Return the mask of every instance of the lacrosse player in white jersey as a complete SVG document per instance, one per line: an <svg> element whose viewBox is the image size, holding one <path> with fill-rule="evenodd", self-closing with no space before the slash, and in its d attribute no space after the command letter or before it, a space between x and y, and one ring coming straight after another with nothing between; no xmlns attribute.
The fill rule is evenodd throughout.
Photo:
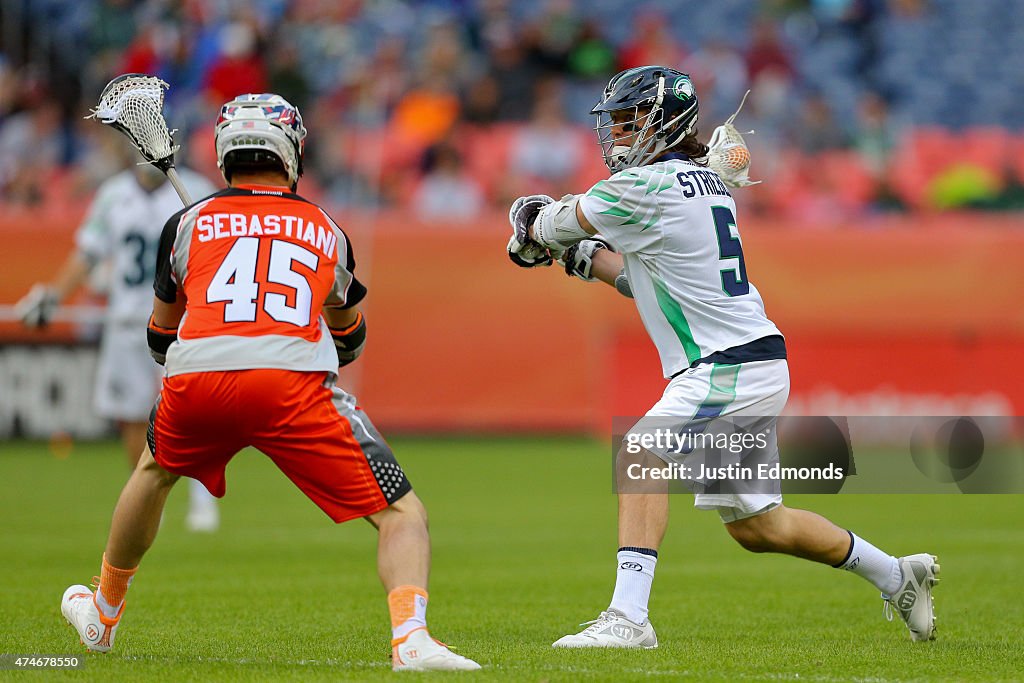
<svg viewBox="0 0 1024 683"><path fill-rule="evenodd" d="M96 413L117 422L129 465L133 468L144 448L150 410L159 391L163 370L150 356L145 333L152 306L152 290L159 238L166 219L181 209L181 201L163 173L146 162L121 172L101 184L75 237L76 247L50 284L37 284L17 305L23 324L35 328L46 326L61 303L71 295L101 266L108 267L109 286L94 396ZM220 524L216 500L199 482L190 481L190 502L185 525L192 531L214 532ZM217 190L205 177L183 168L180 176L193 197L206 197Z"/></svg>
<svg viewBox="0 0 1024 683"><path fill-rule="evenodd" d="M736 207L724 180L735 186L748 185L745 163L738 168L720 162L746 149L734 149L732 119L713 136L711 150L696 139L698 100L689 76L669 67L647 66L623 71L611 79L593 112L604 160L612 175L581 195L568 195L557 201L542 195L519 198L509 212L514 234L507 247L512 261L525 268L549 264L557 258L569 274L587 281L599 280L634 298L645 328L658 350L668 386L644 419L680 417L684 422L707 416L754 415L778 416L790 392L784 337L766 315L760 295L750 280L737 227ZM865 578L882 592L886 615L900 614L915 642L935 637L931 590L940 569L933 556L925 553L896 558L814 513L784 506L777 486L767 491L740 493L697 493L694 505L718 512L730 536L749 551L783 553L844 569ZM667 528L669 505L667 489L619 494L617 573L611 604L582 631L556 640L554 647L654 648L659 643L647 611L659 547ZM778 462L773 430L767 453Z"/></svg>

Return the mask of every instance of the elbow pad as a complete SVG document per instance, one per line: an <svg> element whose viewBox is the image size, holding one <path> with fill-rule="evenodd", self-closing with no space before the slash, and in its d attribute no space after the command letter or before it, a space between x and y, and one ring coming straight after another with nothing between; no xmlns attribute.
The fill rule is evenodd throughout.
<svg viewBox="0 0 1024 683"><path fill-rule="evenodd" d="M576 210L580 195L567 195L560 200L543 206L533 224L533 239L542 246L546 248L561 251L584 239L590 238L592 235L583 229L577 217Z"/></svg>
<svg viewBox="0 0 1024 683"><path fill-rule="evenodd" d="M171 344L177 341L177 329L163 327L156 325L151 314L147 327L147 341L150 353L156 362L161 365L165 365L167 352Z"/></svg>
<svg viewBox="0 0 1024 683"><path fill-rule="evenodd" d="M329 328L337 351L339 367L347 365L357 359L364 347L366 339L366 330L365 317L359 312L355 321L347 327L342 329Z"/></svg>

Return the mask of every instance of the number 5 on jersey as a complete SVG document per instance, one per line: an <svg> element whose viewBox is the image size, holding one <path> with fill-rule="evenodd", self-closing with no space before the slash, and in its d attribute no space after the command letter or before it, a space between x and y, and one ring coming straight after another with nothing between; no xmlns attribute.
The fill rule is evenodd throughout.
<svg viewBox="0 0 1024 683"><path fill-rule="evenodd" d="M720 270L723 291L730 296L739 296L748 294L750 290L741 243L738 237L733 235L732 229L736 226L735 216L727 206L713 206L712 210L714 222L720 253L719 260L738 259L734 267Z"/></svg>
<svg viewBox="0 0 1024 683"><path fill-rule="evenodd" d="M236 240L212 279L207 290L207 303L227 302L224 308L224 322L255 322L257 315L257 302L259 298L259 284L256 277L260 240L255 237L244 237ZM288 296L275 292L266 292L263 298L263 310L276 321L288 323L301 327L309 325L311 317L312 290L306 277L292 269L295 261L315 272L319 263L318 255L292 242L272 240L269 251L270 255L267 282L282 285L294 290L295 306L288 306Z"/></svg>

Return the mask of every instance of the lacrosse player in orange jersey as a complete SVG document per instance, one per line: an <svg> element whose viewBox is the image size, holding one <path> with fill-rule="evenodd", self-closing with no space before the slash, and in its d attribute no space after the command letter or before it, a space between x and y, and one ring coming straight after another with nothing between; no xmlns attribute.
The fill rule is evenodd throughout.
<svg viewBox="0 0 1024 683"><path fill-rule="evenodd" d="M148 339L154 357L167 368L162 390L150 417L147 448L117 504L95 594L83 585L69 586L62 599L62 611L90 650L107 651L113 646L128 587L142 558L154 540L165 498L179 476L193 476L219 497L226 493L225 466L238 451L250 445L262 451L336 523L364 517L379 530L378 568L391 611L393 669L400 670L473 670L481 667L431 638L426 626L429 543L425 510L385 441L351 395L334 386L338 368L357 359L364 345L367 326L358 306L367 291L354 275L355 263L347 236L322 209L296 194L306 131L298 110L276 94L242 95L222 107L215 138L218 161L229 187L177 213L166 223L160 242Z"/></svg>

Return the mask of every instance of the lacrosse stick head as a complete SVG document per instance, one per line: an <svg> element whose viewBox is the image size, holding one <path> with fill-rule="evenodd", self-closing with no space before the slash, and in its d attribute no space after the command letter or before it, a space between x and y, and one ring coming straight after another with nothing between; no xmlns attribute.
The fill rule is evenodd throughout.
<svg viewBox="0 0 1024 683"><path fill-rule="evenodd" d="M147 161L165 172L174 166L174 154L179 148L173 144L172 132L168 128L162 112L165 92L169 86L166 82L154 76L133 73L119 76L108 83L101 93L99 103L87 118L95 118L104 124L111 126L126 135L139 152Z"/></svg>
<svg viewBox="0 0 1024 683"><path fill-rule="evenodd" d="M748 177L751 155L742 135L733 124L746 98L745 94L739 109L721 125L715 129L709 142L709 151L707 157L708 166L718 174L729 185L735 187L743 187L759 183L761 181L751 181Z"/></svg>

